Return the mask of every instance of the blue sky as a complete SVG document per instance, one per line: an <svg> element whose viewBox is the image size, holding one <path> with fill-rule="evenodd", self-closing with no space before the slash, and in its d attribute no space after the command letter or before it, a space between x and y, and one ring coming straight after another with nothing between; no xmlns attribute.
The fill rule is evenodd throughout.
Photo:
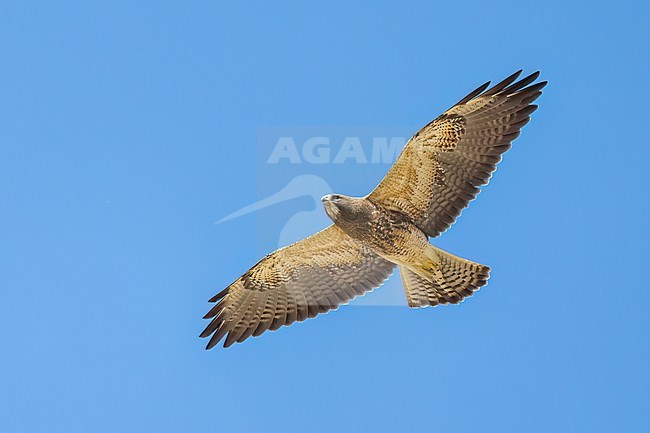
<svg viewBox="0 0 650 433"><path fill-rule="evenodd" d="M645 2L326 2L143 2L4 2L0 30L0 363L0 424L6 432L64 432L303 431L578 432L640 431L649 424L649 326L647 167L650 155L647 133L648 7ZM498 80L522 67L550 81L533 117L482 194L436 245L493 267L490 284L461 306L416 310L398 306L349 307L230 348L206 352L199 336L210 298L275 246L285 217L313 205L304 197L217 225L215 221L285 185L288 173L260 163L268 130L296 131L301 128L413 132L487 79ZM380 179L387 166L324 165L316 172L340 193L365 194Z"/></svg>

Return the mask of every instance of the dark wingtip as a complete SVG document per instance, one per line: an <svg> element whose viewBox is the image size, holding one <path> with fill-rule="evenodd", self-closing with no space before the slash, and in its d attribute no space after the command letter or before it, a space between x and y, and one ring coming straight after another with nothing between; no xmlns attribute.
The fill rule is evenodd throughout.
<svg viewBox="0 0 650 433"><path fill-rule="evenodd" d="M229 288L229 287L227 288L216 294L216 295L209 299L209 302L212 303L216 302L228 294Z"/></svg>
<svg viewBox="0 0 650 433"><path fill-rule="evenodd" d="M524 69L521 69L507 77L487 91L484 95L493 95L498 93L511 84L520 76Z"/></svg>
<svg viewBox="0 0 650 433"><path fill-rule="evenodd" d="M534 87L538 90L544 87L547 83L546 81L527 88L527 86L535 81L540 76L541 71L536 71L529 75L517 81L524 69L519 69L508 77L488 89L490 83L489 81L480 86L455 104L455 106L464 104L479 96L489 96L501 94L511 95L525 88L528 89Z"/></svg>
<svg viewBox="0 0 650 433"><path fill-rule="evenodd" d="M205 348L205 350L209 350L211 349L218 344L218 340L216 341L215 342L213 337L208 343Z"/></svg>
<svg viewBox="0 0 650 433"><path fill-rule="evenodd" d="M236 342L238 338L232 330L231 332L229 332L223 345L224 348L228 348L229 347Z"/></svg>
<svg viewBox="0 0 650 433"><path fill-rule="evenodd" d="M482 85L477 88L455 104L453 106L465 104L466 103L474 98L479 95L488 88L491 82L489 81Z"/></svg>
<svg viewBox="0 0 650 433"><path fill-rule="evenodd" d="M541 94L541 90L549 83L547 81L543 81L529 86L517 91L516 93L512 93L507 96L519 95L524 96L531 96L535 94L538 96Z"/></svg>
<svg viewBox="0 0 650 433"><path fill-rule="evenodd" d="M535 81L540 75L540 70L533 73L512 84L509 85L501 90L501 92L509 95L514 93L524 88Z"/></svg>
<svg viewBox="0 0 650 433"><path fill-rule="evenodd" d="M214 333L211 338L206 347L206 351L216 346L226 333L228 332L227 327L224 322L222 322L217 329L213 331Z"/></svg>

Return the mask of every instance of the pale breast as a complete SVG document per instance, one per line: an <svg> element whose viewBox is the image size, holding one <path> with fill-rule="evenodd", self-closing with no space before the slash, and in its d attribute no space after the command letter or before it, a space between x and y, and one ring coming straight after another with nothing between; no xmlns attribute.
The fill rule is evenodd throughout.
<svg viewBox="0 0 650 433"><path fill-rule="evenodd" d="M396 263L407 262L420 254L426 244L428 244L426 235L406 216L398 211L389 210L374 204L374 210L368 219L347 222L346 227L342 227L349 235L367 246L381 256Z"/></svg>

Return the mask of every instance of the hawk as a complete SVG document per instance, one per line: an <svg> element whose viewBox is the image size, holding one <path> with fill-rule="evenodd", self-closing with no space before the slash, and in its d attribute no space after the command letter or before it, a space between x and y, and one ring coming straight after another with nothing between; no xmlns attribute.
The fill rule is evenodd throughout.
<svg viewBox="0 0 650 433"><path fill-rule="evenodd" d="M434 306L440 304L457 304L487 283L490 268L443 251L429 243L429 238L435 238L451 226L462 211L488 181L496 166L537 107L534 102L547 82L536 82L539 71L519 80L521 70L490 88L489 82L480 86L412 136L380 184L367 196L357 198L332 193L321 198L324 208L333 224L316 234L269 254L225 289L209 300L215 304L203 318L211 320L199 337L210 337L206 349L210 349L225 337L224 348L251 337L325 313L380 285L399 267L408 305L412 307Z"/></svg>

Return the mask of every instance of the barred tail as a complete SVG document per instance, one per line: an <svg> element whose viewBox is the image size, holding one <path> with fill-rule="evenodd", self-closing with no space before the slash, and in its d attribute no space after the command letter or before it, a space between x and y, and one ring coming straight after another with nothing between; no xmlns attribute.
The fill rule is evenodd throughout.
<svg viewBox="0 0 650 433"><path fill-rule="evenodd" d="M402 279L409 307L435 306L439 304L458 303L486 284L489 277L490 268L486 266L458 257L432 246L427 253L432 259L432 264L426 268L420 268L416 271L404 266L400 267Z"/></svg>

